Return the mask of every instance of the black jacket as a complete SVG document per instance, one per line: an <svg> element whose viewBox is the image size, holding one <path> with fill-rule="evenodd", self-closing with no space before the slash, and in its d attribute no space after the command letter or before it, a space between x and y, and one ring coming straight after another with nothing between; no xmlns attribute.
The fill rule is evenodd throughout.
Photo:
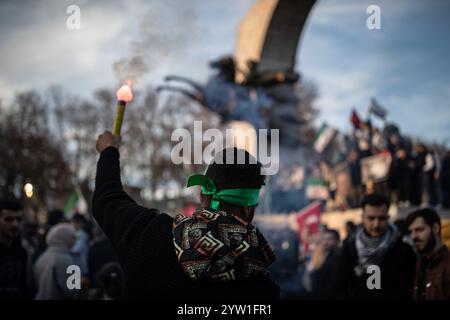
<svg viewBox="0 0 450 320"><path fill-rule="evenodd" d="M327 256L321 268L312 272L311 277L312 285L312 289L308 297L310 299L333 299L333 273L336 267L338 252L330 252Z"/></svg>
<svg viewBox="0 0 450 320"><path fill-rule="evenodd" d="M112 243L117 253L119 261L124 271L126 283L126 297L133 299L165 298L174 299L221 299L225 298L232 299L275 299L279 297L279 286L268 276L263 276L242 281L237 281L225 283L200 283L190 281L185 275L177 259L173 242L172 228L173 218L164 213L160 213L157 209L150 209L140 206L123 190L120 175L119 153L116 148L110 147L103 151L97 165L96 185L93 201L93 214L98 223Z"/></svg>
<svg viewBox="0 0 450 320"><path fill-rule="evenodd" d="M16 239L10 247L8 247L0 243L0 300L9 299L7 300L25 299L29 299L30 297L27 291L27 253L20 243L20 239Z"/></svg>
<svg viewBox="0 0 450 320"><path fill-rule="evenodd" d="M381 289L368 289L367 284L367 280L372 274L364 273L362 277L357 277L354 271L358 261L355 239L353 236L353 239L344 245L339 254L334 273L334 298L343 299L359 299L363 300L372 299L405 300L412 299L414 277L416 256L411 246L403 242L400 238L397 242L386 254L380 266L379 264L381 275Z"/></svg>

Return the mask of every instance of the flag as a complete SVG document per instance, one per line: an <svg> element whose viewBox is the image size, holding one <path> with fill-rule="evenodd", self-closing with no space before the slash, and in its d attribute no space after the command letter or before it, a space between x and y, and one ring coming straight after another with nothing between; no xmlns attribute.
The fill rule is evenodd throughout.
<svg viewBox="0 0 450 320"><path fill-rule="evenodd" d="M361 129L361 125L362 123L360 118L355 109L353 109L351 114L351 118L350 120L353 125L355 129Z"/></svg>
<svg viewBox="0 0 450 320"><path fill-rule="evenodd" d="M321 206L320 202L316 201L306 207L300 211L297 215L296 220L298 228L299 236L301 242L302 250L302 254L305 255L309 251L310 241L310 237L315 234L319 231L320 218L321 210Z"/></svg>
<svg viewBox="0 0 450 320"><path fill-rule="evenodd" d="M86 214L88 210L88 208L87 203L82 194L78 187L69 197L65 204L64 209L65 216L68 217L74 214Z"/></svg>
<svg viewBox="0 0 450 320"><path fill-rule="evenodd" d="M387 114L387 110L378 104L374 98L371 99L371 104L369 110L370 113L384 120L385 119Z"/></svg>
<svg viewBox="0 0 450 320"><path fill-rule="evenodd" d="M329 127L328 125L324 123L318 133L314 142L314 148L318 153L322 153L328 145L334 136L336 132L337 131L333 128Z"/></svg>
<svg viewBox="0 0 450 320"><path fill-rule="evenodd" d="M305 192L308 199L321 200L325 200L329 198L329 194L328 187L324 181L320 179L316 178L308 178L306 181L306 188Z"/></svg>

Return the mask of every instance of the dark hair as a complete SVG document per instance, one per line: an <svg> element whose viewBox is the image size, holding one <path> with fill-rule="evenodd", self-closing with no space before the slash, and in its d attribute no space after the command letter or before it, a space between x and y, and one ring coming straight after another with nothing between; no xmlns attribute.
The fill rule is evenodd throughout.
<svg viewBox="0 0 450 320"><path fill-rule="evenodd" d="M261 163L257 162L256 159L245 150L236 148L226 148L216 154L215 158L207 168L206 175L213 180L218 190L226 189L247 188L261 188L261 186L265 184L264 181L265 176L261 174ZM233 160L233 164L226 164L227 157L227 153ZM242 158L246 161L242 164L236 163ZM222 164L218 163L220 159L222 159Z"/></svg>
<svg viewBox="0 0 450 320"><path fill-rule="evenodd" d="M335 229L328 229L324 232L327 233L328 233L332 234L337 241L340 241L340 237L339 232Z"/></svg>
<svg viewBox="0 0 450 320"><path fill-rule="evenodd" d="M431 228L436 222L441 228L441 220L438 214L434 209L428 208L424 208L411 212L406 219L406 223L408 227L418 218L421 217L423 218L426 224L428 224Z"/></svg>
<svg viewBox="0 0 450 320"><path fill-rule="evenodd" d="M83 226L87 225L88 223L87 219L82 215L77 213L73 215L71 219L73 222L81 224Z"/></svg>
<svg viewBox="0 0 450 320"><path fill-rule="evenodd" d="M118 299L122 298L124 286L123 273L121 266L115 262L111 262L106 264L97 272L96 276L100 290L104 293L113 298Z"/></svg>
<svg viewBox="0 0 450 320"><path fill-rule="evenodd" d="M73 215L71 219L71 222L80 225L81 229L83 229L88 235L91 240L93 238L92 229L92 224L89 220L88 221L84 215L76 213L76 214Z"/></svg>
<svg viewBox="0 0 450 320"><path fill-rule="evenodd" d="M47 223L49 226L53 226L61 222L65 222L66 220L65 216L63 211L59 209L54 209L47 212Z"/></svg>
<svg viewBox="0 0 450 320"><path fill-rule="evenodd" d="M8 199L6 200L0 200L0 215L3 209L5 209L13 211L19 211L23 209L23 207L19 201L15 200Z"/></svg>
<svg viewBox="0 0 450 320"><path fill-rule="evenodd" d="M368 194L364 195L361 206L364 211L365 206L368 205L374 206L376 207L380 207L384 205L386 206L386 211L390 210L389 209L390 203L389 199L385 196L381 194L373 193Z"/></svg>
<svg viewBox="0 0 450 320"><path fill-rule="evenodd" d="M354 222L350 220L347 220L345 224L346 228L352 230L352 231L356 229L356 226Z"/></svg>

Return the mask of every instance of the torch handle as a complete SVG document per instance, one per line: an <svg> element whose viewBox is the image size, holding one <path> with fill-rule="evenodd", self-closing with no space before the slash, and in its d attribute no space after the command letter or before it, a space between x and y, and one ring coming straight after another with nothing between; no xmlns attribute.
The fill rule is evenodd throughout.
<svg viewBox="0 0 450 320"><path fill-rule="evenodd" d="M122 123L123 121L124 114L125 112L126 102L122 101L119 101L117 110L114 123L113 130L113 135L118 136L120 136Z"/></svg>

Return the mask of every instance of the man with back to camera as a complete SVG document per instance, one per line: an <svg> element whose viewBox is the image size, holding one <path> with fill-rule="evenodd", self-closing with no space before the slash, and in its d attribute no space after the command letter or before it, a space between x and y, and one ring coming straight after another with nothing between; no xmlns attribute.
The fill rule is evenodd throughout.
<svg viewBox="0 0 450 320"><path fill-rule="evenodd" d="M450 300L450 252L446 245L443 244L441 238L441 219L435 210L426 208L412 212L406 220L410 234L416 248L420 255L417 259L415 278L414 295L414 299L421 300Z"/></svg>
<svg viewBox="0 0 450 320"><path fill-rule="evenodd" d="M117 252L119 261L124 271L127 298L148 298L257 299L278 299L280 291L279 286L273 281L267 269L275 259L274 253L261 233L251 224L258 201L259 192L264 182L264 177L261 173L261 163L251 163L251 155L246 151L234 148L226 149L218 153L204 175L194 175L188 178L187 186L201 186L201 207L190 217L178 215L174 218L155 209L149 209L138 205L123 189L120 176L119 148L119 138L109 132L105 132L98 137L96 148L100 155L97 167L96 183L93 201L93 214L99 225L110 239ZM225 164L227 152L232 152L235 160L238 153L244 153L246 164Z"/></svg>
<svg viewBox="0 0 450 320"><path fill-rule="evenodd" d="M411 246L403 242L400 234L395 226L389 222L389 200L383 195L372 193L364 196L362 203L362 226L358 227L353 238L343 246L338 258L336 273L334 277L336 298L357 299L388 299L392 300L412 298L413 279L415 262L415 254ZM379 267L380 288L374 288L371 276L376 276L372 270L371 265Z"/></svg>

